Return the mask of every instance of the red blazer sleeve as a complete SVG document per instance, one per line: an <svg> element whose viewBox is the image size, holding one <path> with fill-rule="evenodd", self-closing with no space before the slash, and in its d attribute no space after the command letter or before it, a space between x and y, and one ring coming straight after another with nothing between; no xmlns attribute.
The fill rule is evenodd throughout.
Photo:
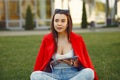
<svg viewBox="0 0 120 80"><path fill-rule="evenodd" d="M45 45L45 39L43 39L41 44L40 47L38 54L36 58L36 61L34 67L34 71L41 70L43 70L43 67L42 67L44 63L43 59L44 61L43 57L44 59L45 47L46 43Z"/></svg>
<svg viewBox="0 0 120 80"><path fill-rule="evenodd" d="M94 70L95 78L94 80L98 80L98 77L95 70L91 60L88 53L86 46L84 42L83 38L81 38L81 41L83 49L84 56L85 60L84 58L86 65L86 67L88 67Z"/></svg>

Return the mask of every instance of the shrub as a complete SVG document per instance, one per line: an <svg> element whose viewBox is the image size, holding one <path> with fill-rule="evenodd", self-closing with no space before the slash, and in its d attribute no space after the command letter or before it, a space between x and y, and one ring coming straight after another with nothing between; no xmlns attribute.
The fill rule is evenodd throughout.
<svg viewBox="0 0 120 80"><path fill-rule="evenodd" d="M31 9L29 5L26 12L25 23L25 27L24 25L25 30L30 30L34 29L35 25L34 27L33 15L31 11Z"/></svg>
<svg viewBox="0 0 120 80"><path fill-rule="evenodd" d="M83 8L82 19L82 23L81 24L82 28L87 28L87 24L88 26L87 21L87 17L86 12L85 1L83 1Z"/></svg>

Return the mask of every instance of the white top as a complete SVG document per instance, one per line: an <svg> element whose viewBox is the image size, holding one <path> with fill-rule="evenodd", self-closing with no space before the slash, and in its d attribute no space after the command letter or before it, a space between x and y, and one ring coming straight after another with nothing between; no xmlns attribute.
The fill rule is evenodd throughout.
<svg viewBox="0 0 120 80"><path fill-rule="evenodd" d="M71 50L67 53L62 55L57 53L55 55L54 54L52 58L55 60L63 59L67 58L71 58L75 55L74 54L73 50Z"/></svg>

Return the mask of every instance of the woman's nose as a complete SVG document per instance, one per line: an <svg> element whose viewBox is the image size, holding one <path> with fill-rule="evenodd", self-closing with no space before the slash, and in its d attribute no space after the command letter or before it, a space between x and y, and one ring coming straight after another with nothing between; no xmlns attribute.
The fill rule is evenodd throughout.
<svg viewBox="0 0 120 80"><path fill-rule="evenodd" d="M61 25L61 22L59 20L58 25Z"/></svg>

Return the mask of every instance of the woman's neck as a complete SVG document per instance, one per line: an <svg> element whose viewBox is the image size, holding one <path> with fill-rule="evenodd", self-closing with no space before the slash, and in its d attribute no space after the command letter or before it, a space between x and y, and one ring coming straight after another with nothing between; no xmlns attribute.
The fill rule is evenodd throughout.
<svg viewBox="0 0 120 80"><path fill-rule="evenodd" d="M67 33L65 32L63 33L58 33L58 38L63 39L63 38L67 38Z"/></svg>

